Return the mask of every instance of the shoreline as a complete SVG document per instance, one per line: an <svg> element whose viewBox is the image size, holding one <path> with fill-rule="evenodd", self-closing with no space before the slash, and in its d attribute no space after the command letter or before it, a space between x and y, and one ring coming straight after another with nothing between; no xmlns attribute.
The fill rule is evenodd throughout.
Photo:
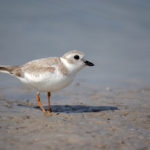
<svg viewBox="0 0 150 150"><path fill-rule="evenodd" d="M63 90L53 95L51 101L53 113L50 115L44 115L37 105L33 94L31 99L16 99L6 98L0 95L0 145L0 149L8 150L9 149L14 150L18 148L22 150L29 149L34 150L47 149L45 150L52 149L52 150L59 149L69 150L72 149L92 149L96 150L101 149L113 150L118 149L126 149L139 150L143 149L148 150L150 146L149 142L150 140L150 107L150 103L149 99L150 95L150 88L140 89L99 89L88 87L82 87L82 85L74 85L72 88ZM47 103L46 96L42 95L42 102L45 108L47 108Z"/></svg>

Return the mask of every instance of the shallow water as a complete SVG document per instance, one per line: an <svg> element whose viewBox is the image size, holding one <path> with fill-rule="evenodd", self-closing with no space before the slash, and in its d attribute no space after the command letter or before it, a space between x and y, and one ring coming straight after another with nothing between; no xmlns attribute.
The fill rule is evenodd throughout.
<svg viewBox="0 0 150 150"><path fill-rule="evenodd" d="M9 0L0 2L0 64L22 64L33 59L51 56L60 56L71 49L78 49L83 51L88 59L94 62L96 66L92 68L87 68L83 70L77 78L76 81L88 82L94 86L96 84L99 86L106 86L149 87L150 83L150 68L149 70L150 60L150 2L146 1L136 0L137 1L125 0L121 1L117 0L97 1L98 0L90 1L82 1L78 0L74 1L61 0L55 1L32 1L26 0L20 1L16 0L12 1ZM7 75L0 74L0 87L13 87L18 85L18 82Z"/></svg>

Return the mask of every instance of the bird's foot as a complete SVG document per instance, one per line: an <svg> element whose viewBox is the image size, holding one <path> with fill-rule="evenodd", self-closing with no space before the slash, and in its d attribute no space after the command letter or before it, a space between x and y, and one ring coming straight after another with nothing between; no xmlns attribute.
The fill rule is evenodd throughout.
<svg viewBox="0 0 150 150"><path fill-rule="evenodd" d="M44 111L44 115L50 115L51 117L52 113L52 111L53 110L49 109L45 112Z"/></svg>
<svg viewBox="0 0 150 150"><path fill-rule="evenodd" d="M52 113L52 109L50 108L48 108L47 111L48 113Z"/></svg>

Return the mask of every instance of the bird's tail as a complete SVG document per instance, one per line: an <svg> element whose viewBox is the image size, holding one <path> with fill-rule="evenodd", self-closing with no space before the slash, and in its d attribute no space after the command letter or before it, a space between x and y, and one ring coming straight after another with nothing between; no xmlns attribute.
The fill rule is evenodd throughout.
<svg viewBox="0 0 150 150"><path fill-rule="evenodd" d="M12 65L14 66L4 65L0 65L0 72L3 73L12 74L12 72L19 66Z"/></svg>

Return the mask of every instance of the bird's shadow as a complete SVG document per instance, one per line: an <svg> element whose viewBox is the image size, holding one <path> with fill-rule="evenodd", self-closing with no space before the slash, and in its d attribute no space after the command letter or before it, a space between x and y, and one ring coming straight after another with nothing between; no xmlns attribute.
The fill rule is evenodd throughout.
<svg viewBox="0 0 150 150"><path fill-rule="evenodd" d="M52 112L57 113L79 113L94 112L106 111L113 110L118 110L118 108L114 106L94 106L78 105L53 105L51 106ZM41 110L39 106L28 106L20 104L18 106L28 107L32 107L32 108ZM44 106L44 107L46 111L48 107Z"/></svg>

